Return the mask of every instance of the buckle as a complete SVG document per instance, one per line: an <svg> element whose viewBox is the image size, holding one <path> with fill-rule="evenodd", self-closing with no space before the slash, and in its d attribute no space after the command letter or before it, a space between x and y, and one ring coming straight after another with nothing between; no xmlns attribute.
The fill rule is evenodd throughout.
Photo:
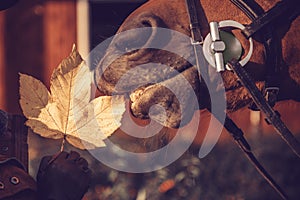
<svg viewBox="0 0 300 200"><path fill-rule="evenodd" d="M266 88L265 89L265 98L267 102L268 102L271 107L275 107L274 106L277 100L277 96L279 92L279 88L277 87L268 87Z"/></svg>
<svg viewBox="0 0 300 200"><path fill-rule="evenodd" d="M279 93L279 87L266 87L265 90L267 92L273 92L277 94Z"/></svg>
<svg viewBox="0 0 300 200"><path fill-rule="evenodd" d="M194 45L202 45L204 40L200 31L200 25L197 21L196 23L192 23L188 26L190 26L191 35L192 39L191 44Z"/></svg>
<svg viewBox="0 0 300 200"><path fill-rule="evenodd" d="M200 41L197 41L192 38L191 39L191 44L194 45L202 45L203 44L203 40L202 35Z"/></svg>

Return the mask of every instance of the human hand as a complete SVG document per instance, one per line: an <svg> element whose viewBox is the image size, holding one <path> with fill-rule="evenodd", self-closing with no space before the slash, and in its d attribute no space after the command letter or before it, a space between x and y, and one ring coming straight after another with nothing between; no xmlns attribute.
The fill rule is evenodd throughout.
<svg viewBox="0 0 300 200"><path fill-rule="evenodd" d="M56 155L52 156L46 156L42 158L37 176L38 193L39 199L54 200L78 200L82 198L85 193L88 189L91 177L91 172L88 166L88 162L84 158L80 157L79 153L72 151L69 153L63 151Z"/></svg>

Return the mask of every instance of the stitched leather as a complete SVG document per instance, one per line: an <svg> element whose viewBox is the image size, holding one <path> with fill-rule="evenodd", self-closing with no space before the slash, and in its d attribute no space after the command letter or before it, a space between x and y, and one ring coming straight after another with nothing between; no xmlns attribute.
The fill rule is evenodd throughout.
<svg viewBox="0 0 300 200"><path fill-rule="evenodd" d="M7 162L8 163L1 164L0 167L0 181L2 185L4 188L0 190L0 199L17 199L16 196L18 194L26 191L27 195L22 197L24 198L21 199L28 199L25 197L28 195L33 196L35 195L36 189L36 184L33 178L22 169Z"/></svg>
<svg viewBox="0 0 300 200"><path fill-rule="evenodd" d="M24 125L25 121L25 117L18 115L4 114L3 110L1 116L2 122L1 121L2 127L2 132L0 132L0 154L3 159L11 158L13 157L20 161L25 167L26 172L27 171L28 165L28 149L27 138L28 130L26 126ZM3 116L7 116L8 117L3 117Z"/></svg>

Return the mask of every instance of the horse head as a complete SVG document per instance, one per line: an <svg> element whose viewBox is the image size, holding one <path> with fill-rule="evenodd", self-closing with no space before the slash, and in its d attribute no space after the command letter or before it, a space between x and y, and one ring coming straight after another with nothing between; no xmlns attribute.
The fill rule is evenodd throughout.
<svg viewBox="0 0 300 200"><path fill-rule="evenodd" d="M98 87L101 92L107 95L111 95L117 93L128 94L131 98L131 110L134 115L139 118L149 118L148 112L151 106L155 104L159 104L166 110L168 118L167 122L167 126L175 128L179 127L181 110L186 111L192 111L196 108L202 109L210 106L210 99L205 83L199 81L199 77L197 72L197 68L184 58L173 53L162 49L144 48L140 48L132 50L126 44L136 45L142 47L150 43L160 43L161 46L169 46L169 49L175 48L185 52L185 58L194 58L194 53L189 42L174 39L172 33L165 40L160 40L160 36L154 28L157 27L169 29L190 37L189 18L184 0L172 0L168 1L158 0L150 0L130 14L120 27L117 33L121 33L131 30L137 30L137 28L147 28L148 32L144 33L137 31L131 32L114 40L114 44L109 47L97 68L96 73L96 78ZM290 25L283 25L279 28L275 30L277 35L281 40L283 62L281 66L282 71L279 84L280 88L279 99L285 99L290 98L299 100L300 68L300 58L296 55L300 49L299 32L297 29L300 24L300 18L298 18ZM233 20L243 24L250 24L251 20L228 0L221 3L217 1L201 0L199 10L201 31L204 37L209 33L209 22L214 21L218 22L224 20ZM252 102L251 98L247 91L238 80L237 76L231 71L224 71L220 73L223 80L228 111L234 111L247 105ZM245 68L250 74L260 90L264 87L264 83L266 70L264 52L264 47L258 40L254 40L254 48L253 55ZM140 80L133 78L128 81L122 82L122 87L116 87L122 76L132 69L148 63L156 63L152 68L154 71L158 65L169 66L173 70L160 70L158 75L140 73L142 81L144 85L137 84ZM178 97L173 94L168 88L163 87L161 83L167 82L172 85L178 90L184 87L180 81L176 78L178 74L182 75L188 82L194 91L199 107L195 106L190 100L190 96L183 91L179 94L185 102L179 106ZM248 41L241 32L233 29L232 33L240 42L243 49L243 55L245 56L249 50L249 45ZM265 1L257 0L258 4L265 10L269 9L277 2L274 0ZM209 67L208 71L211 81L214 82L215 69ZM112 60L113 54L120 51L127 52L118 56ZM156 83L152 81L151 76L155 76ZM215 93L219 89L215 87ZM172 73L175 69L177 74Z"/></svg>

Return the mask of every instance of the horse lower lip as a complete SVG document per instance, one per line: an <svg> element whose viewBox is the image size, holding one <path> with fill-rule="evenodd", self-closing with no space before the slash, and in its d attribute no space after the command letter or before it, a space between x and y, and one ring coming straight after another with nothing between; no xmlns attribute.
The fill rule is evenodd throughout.
<svg viewBox="0 0 300 200"><path fill-rule="evenodd" d="M124 94L126 95L130 95L136 91L142 89L140 88L145 88L151 85L159 84L163 82L173 78L179 74L184 72L192 67L193 67L189 62L188 64L180 66L169 73L167 73L163 76L155 79L158 81L151 81L149 78L149 84L145 84L141 85L137 81L136 85L134 82L126 81L122 81L122 84L120 81L116 84L115 85L111 84L109 80L105 79L105 77L102 77L102 79L99 85L101 84L100 88L99 86L98 88L100 92L104 92L107 95L116 95L116 94L120 95ZM142 82L147 82L145 78Z"/></svg>

